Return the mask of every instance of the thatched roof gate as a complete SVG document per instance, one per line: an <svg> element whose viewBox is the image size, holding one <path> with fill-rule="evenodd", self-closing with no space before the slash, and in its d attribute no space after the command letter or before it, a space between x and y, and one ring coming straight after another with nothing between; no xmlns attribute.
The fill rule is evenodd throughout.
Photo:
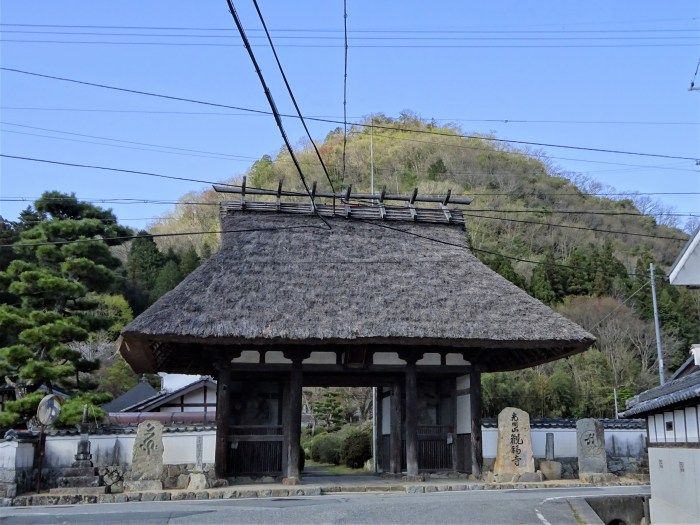
<svg viewBox="0 0 700 525"><path fill-rule="evenodd" d="M265 356L280 353L299 365L315 351L336 353L337 363L304 369L304 377L321 373L367 375L388 369L373 365L373 356L396 354L409 366L420 367L425 353L439 354L442 367L449 372L450 356L456 356L464 366L452 370L453 375L524 368L581 352L590 346L595 338L482 264L469 250L463 215L459 209L374 206L363 207L316 205L330 227L311 211L309 204L252 203L238 202L222 205L223 248L124 329L121 352L136 372L166 372L219 374L222 362L229 369L253 370L250 359L236 366L242 355L254 354L255 373L276 367ZM347 357L360 352L363 358L354 362Z"/></svg>

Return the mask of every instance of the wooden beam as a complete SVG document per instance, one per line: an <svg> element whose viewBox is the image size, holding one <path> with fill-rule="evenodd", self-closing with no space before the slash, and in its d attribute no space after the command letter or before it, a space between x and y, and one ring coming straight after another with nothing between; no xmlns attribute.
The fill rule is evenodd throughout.
<svg viewBox="0 0 700 525"><path fill-rule="evenodd" d="M290 434L288 430L290 427L289 417L290 413L290 383L288 375L282 381L282 389L281 418L281 422L283 430L282 461L282 475L286 477L288 469L288 451L290 439Z"/></svg>
<svg viewBox="0 0 700 525"><path fill-rule="evenodd" d="M402 434L401 430L402 424L402 382L397 380L393 385L390 405L390 472L394 474L400 474L402 463Z"/></svg>
<svg viewBox="0 0 700 525"><path fill-rule="evenodd" d="M220 365L218 372L217 387L216 431L215 452L215 472L218 479L226 479L228 475L228 460L230 451L229 442L229 431L230 419L231 397L230 387L231 383L231 372L227 362Z"/></svg>
<svg viewBox="0 0 700 525"><path fill-rule="evenodd" d="M483 469L483 457L481 421L482 402L481 387L481 372L477 370L476 366L473 366L470 373L470 397L471 419L471 442L472 474L477 477L481 477Z"/></svg>
<svg viewBox="0 0 700 525"><path fill-rule="evenodd" d="M415 361L409 361L406 366L405 373L405 390L406 408L405 412L406 428L406 453L407 477L418 477L418 437L417 414L417 373Z"/></svg>
<svg viewBox="0 0 700 525"><path fill-rule="evenodd" d="M302 388L303 380L301 359L292 363L289 380L289 403L288 426L285 430L285 434L289 435L287 446L287 465L286 478L282 481L286 484L299 484L301 479L299 467L300 455L301 420L302 404Z"/></svg>

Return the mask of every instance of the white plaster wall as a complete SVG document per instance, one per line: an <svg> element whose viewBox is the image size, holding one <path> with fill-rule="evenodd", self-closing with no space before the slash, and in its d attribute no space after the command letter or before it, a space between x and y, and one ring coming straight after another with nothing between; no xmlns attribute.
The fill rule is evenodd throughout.
<svg viewBox="0 0 700 525"><path fill-rule="evenodd" d="M390 422L391 414L390 407L391 409L390 400L390 396L382 398L382 427L381 431L382 435L390 435ZM381 388L380 387L379 392L388 391Z"/></svg>
<svg viewBox="0 0 700 525"><path fill-rule="evenodd" d="M33 467L34 447L32 443L26 442L8 441L4 441L0 443L0 469L14 470L16 469L29 468Z"/></svg>
<svg viewBox="0 0 700 525"><path fill-rule="evenodd" d="M202 463L214 463L215 435L215 430L199 432L163 433L164 452L163 459L164 464L196 463L196 436L203 436ZM135 434L125 435L98 435L90 436L91 450L93 457L93 463L96 467L116 464L123 465L131 464ZM47 467L59 468L71 466L76 453L79 436L47 436L44 463ZM32 466L30 455L29 466Z"/></svg>
<svg viewBox="0 0 700 525"><path fill-rule="evenodd" d="M533 449L533 457L544 458L546 454L546 433L554 433L554 457L577 457L576 428L570 429L532 429L531 434ZM618 456L635 456L639 457L643 455L645 432L642 428L632 430L605 430L606 450L612 453L613 442ZM497 449L498 431L494 428L482 428L483 458L496 458Z"/></svg>
<svg viewBox="0 0 700 525"><path fill-rule="evenodd" d="M649 447L649 461L651 484L650 515L652 523L682 524L695 523L700 523L700 466L700 448L671 448Z"/></svg>
<svg viewBox="0 0 700 525"><path fill-rule="evenodd" d="M461 434L471 433L471 415L470 396L468 395L458 395L456 398L456 433ZM456 377L456 388L458 391L470 388L470 376L467 375Z"/></svg>

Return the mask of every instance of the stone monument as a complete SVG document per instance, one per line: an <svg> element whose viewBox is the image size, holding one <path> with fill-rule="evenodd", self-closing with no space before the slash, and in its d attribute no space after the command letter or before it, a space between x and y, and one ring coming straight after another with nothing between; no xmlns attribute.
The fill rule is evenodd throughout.
<svg viewBox="0 0 700 525"><path fill-rule="evenodd" d="M606 455L604 429L602 423L592 418L577 420L576 428L577 434L577 448L579 475L579 479L586 481L602 481L610 476L607 467L607 459Z"/></svg>
<svg viewBox="0 0 700 525"><path fill-rule="evenodd" d="M530 426L529 413L514 407L507 407L500 412L498 419L498 444L496 461L494 467L494 475L495 481L541 481L541 477L535 473Z"/></svg>
<svg viewBox="0 0 700 525"><path fill-rule="evenodd" d="M127 475L124 485L126 491L141 491L162 490L163 453L164 449L162 437L163 429L162 423L156 421L148 420L139 424L133 450L131 471Z"/></svg>

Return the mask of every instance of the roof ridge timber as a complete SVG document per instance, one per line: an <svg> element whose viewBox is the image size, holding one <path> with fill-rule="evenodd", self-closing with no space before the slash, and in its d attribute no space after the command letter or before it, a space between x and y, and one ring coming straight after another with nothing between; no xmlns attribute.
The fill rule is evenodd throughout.
<svg viewBox="0 0 700 525"><path fill-rule="evenodd" d="M454 207L448 208L448 203L459 204L470 204L473 200L466 198L452 198L450 189L444 196L426 195L419 195L416 187L410 195L387 195L385 186L380 193L352 193L352 184L339 194L331 193L317 192L317 182L313 183L309 193L282 190L283 181L279 182L277 190L257 188L247 188L245 176L241 185L212 185L216 192L224 193L240 194L240 199L236 201L224 201L220 203L220 213L222 218L232 211L244 211L274 212L329 217L356 218L362 220L374 219L396 221L409 221L465 225L465 220L462 211ZM275 197L275 201L246 201L246 195L268 196ZM440 208L416 207L416 202L438 203ZM293 201L282 202L282 197L311 199L307 202ZM407 206L386 205L387 201L405 201ZM317 198L332 199L332 203L323 204L315 202ZM369 201L367 202L351 202L351 199Z"/></svg>

